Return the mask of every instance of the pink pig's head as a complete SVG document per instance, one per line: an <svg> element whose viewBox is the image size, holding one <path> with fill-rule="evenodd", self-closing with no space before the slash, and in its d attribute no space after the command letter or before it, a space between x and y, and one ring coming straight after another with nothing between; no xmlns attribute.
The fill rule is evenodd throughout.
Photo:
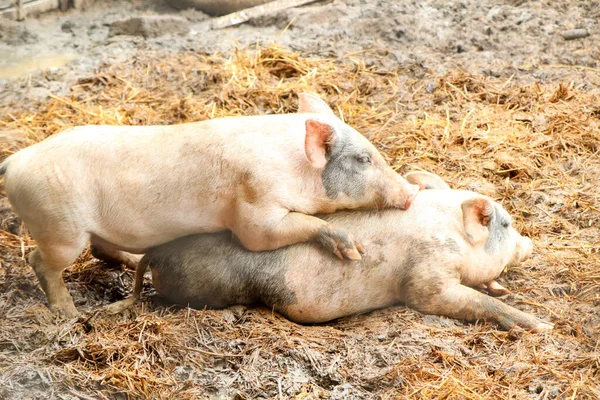
<svg viewBox="0 0 600 400"><path fill-rule="evenodd" d="M302 93L299 98L299 113L310 113L315 115L306 120L305 154L312 167L320 170L323 186L330 201L335 204L335 209L373 208L390 206L405 209L409 208L419 189L417 185L411 185L388 165L376 148L362 135L336 117L330 107L322 100L314 95Z"/></svg>

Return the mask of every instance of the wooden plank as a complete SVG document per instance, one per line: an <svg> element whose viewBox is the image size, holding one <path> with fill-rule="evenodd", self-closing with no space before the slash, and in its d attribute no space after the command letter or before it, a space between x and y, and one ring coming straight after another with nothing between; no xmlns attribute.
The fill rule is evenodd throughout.
<svg viewBox="0 0 600 400"><path fill-rule="evenodd" d="M15 4L15 0L0 0L0 10L8 8L14 5Z"/></svg>
<svg viewBox="0 0 600 400"><path fill-rule="evenodd" d="M59 0L34 0L32 1L22 0L22 13L21 17L23 18L28 15L35 14L39 14L47 11L56 10L59 6ZM4 9L0 10L0 18L3 17L11 19L17 19L19 18L17 5L14 2L13 5Z"/></svg>
<svg viewBox="0 0 600 400"><path fill-rule="evenodd" d="M265 4L238 11L209 21L211 25L212 29L221 29L246 22L252 18L254 18L270 14L289 8L296 7L318 1L319 0L276 0Z"/></svg>
<svg viewBox="0 0 600 400"><path fill-rule="evenodd" d="M21 21L25 18L25 14L23 8L23 0L16 0L16 7L17 11L16 16L17 21Z"/></svg>

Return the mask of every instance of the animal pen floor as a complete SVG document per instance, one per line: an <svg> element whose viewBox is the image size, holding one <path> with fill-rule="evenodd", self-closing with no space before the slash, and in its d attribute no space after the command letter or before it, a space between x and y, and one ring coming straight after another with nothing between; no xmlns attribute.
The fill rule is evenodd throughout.
<svg viewBox="0 0 600 400"><path fill-rule="evenodd" d="M500 280L512 293L501 300L556 325L551 333L532 334L516 328L506 333L487 323L467 323L443 317L425 316L401 305L314 326L297 325L260 306L210 310L179 308L160 302L147 278L142 302L121 315L106 316L100 308L129 294L134 272L93 259L87 251L64 275L82 317L65 322L51 314L25 255L35 246L2 196L0 211L0 399L229 398L327 398L578 399L600 399L600 94L592 40L580 46L570 67L553 44L530 56L549 62L516 61L498 45L505 66L492 73L478 61L458 63L456 56L440 50L440 70L409 59L399 62L389 41L358 50L341 51L294 49L277 29L281 45L264 43L207 49L170 48L167 42L122 47L127 59L107 59L87 69L54 70L23 78L2 81L0 132L3 138L0 158L68 127L85 124L173 124L223 116L296 111L296 94L304 90L321 94L338 115L373 141L399 173L420 168L439 174L455 188L475 190L500 201L511 214L518 230L534 240L534 256L521 266L508 270ZM30 88L38 82L48 93L36 99ZM420 38L415 38L410 50L419 54ZM547 2L547 6L560 11L564 2ZM468 50L471 60L480 56L475 50ZM341 7L335 2L314 7ZM510 10L529 6L510 3Z"/></svg>

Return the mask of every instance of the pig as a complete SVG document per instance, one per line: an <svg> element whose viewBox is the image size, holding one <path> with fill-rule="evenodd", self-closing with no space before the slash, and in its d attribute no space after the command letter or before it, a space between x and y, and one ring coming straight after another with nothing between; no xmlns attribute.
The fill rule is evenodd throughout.
<svg viewBox="0 0 600 400"><path fill-rule="evenodd" d="M62 278L62 271L73 263L90 241L94 255L105 260L122 262L132 266L147 249L190 234L231 230L245 248L254 251L265 251L304 241L311 241L319 244L340 258L360 260L362 247L348 232L312 215L330 213L342 209L393 207L404 209L409 207L418 190L418 186L410 184L396 173L366 138L336 117L327 104L315 95L300 93L298 113L273 115L222 118L170 126L83 126L69 129L9 156L0 166L9 202L24 222L37 246L28 258L48 299L50 309L68 317L77 316L77 310Z"/></svg>
<svg viewBox="0 0 600 400"><path fill-rule="evenodd" d="M366 245L368 250L359 263L350 267L315 247L299 244L269 252L253 253L242 248L230 233L191 235L151 249L144 255L136 272L134 294L127 302L131 305L140 295L145 270L150 266L154 288L169 301L198 308L220 308L236 304L262 303L297 323L319 323L350 315L402 303L420 312L470 320L490 320L506 331L516 325L537 332L552 329L551 325L472 288L482 285L496 294L504 288L495 280L505 268L526 260L532 252L532 240L520 235L511 225L511 217L501 205L487 197L470 191L452 190L437 176L423 172L413 172L406 176L407 180L422 187L409 210L345 211L325 216L324 220L339 227L352 229L357 239Z"/></svg>

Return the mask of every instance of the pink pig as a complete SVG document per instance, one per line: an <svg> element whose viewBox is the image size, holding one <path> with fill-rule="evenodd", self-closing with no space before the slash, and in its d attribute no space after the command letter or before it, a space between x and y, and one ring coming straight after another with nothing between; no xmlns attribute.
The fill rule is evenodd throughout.
<svg viewBox="0 0 600 400"><path fill-rule="evenodd" d="M253 251L271 250L295 243L309 241L317 242L341 258L360 260L362 248L348 232L312 215L330 213L342 209L393 207L408 209L418 190L417 186L409 184L389 167L375 148L366 138L334 116L327 104L314 95L300 94L298 114L222 118L172 126L87 126L75 127L22 150L7 158L0 166L0 175L5 173L5 188L10 202L37 242L37 249L28 257L47 296L51 309L72 316L78 314L62 278L62 271L71 265L91 240L95 256L133 263L135 257L127 253L144 253L147 249L190 234L232 230L246 248Z"/></svg>

